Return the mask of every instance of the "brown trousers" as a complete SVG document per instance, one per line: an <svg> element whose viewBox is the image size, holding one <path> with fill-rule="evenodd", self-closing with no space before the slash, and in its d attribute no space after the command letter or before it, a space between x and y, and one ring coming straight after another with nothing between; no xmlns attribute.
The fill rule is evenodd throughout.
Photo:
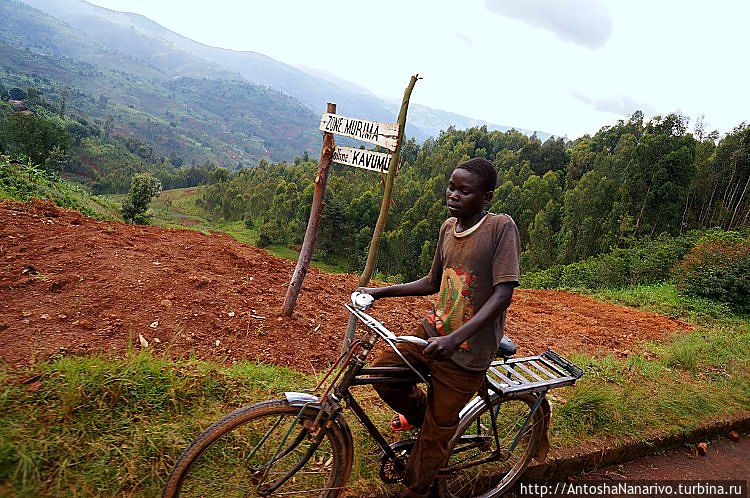
<svg viewBox="0 0 750 498"><path fill-rule="evenodd" d="M448 444L456 429L459 421L459 412L474 395L482 384L485 377L485 372L467 370L449 360L441 361L428 360L422 353L423 347L408 343L400 343L398 349L410 363L422 372L428 372L431 378L431 386L427 395L413 382L374 385L381 398L393 409L404 416L411 424L421 427L417 441L409 456L405 472L404 485L401 496L426 496L440 468L447 464L448 452ZM404 366L403 360L388 346L378 360L372 366ZM411 334L425 339L429 337L421 324Z"/></svg>

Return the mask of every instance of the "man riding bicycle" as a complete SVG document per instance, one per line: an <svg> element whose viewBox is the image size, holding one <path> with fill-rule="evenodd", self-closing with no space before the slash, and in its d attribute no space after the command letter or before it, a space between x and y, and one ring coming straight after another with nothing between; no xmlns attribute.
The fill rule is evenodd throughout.
<svg viewBox="0 0 750 498"><path fill-rule="evenodd" d="M426 497L439 469L447 463L448 443L456 430L460 411L483 384L485 375L503 336L506 310L510 305L514 288L519 284L520 241L517 228L510 215L487 213L497 181L496 168L485 158L474 158L459 164L451 174L446 191L446 203L451 216L442 224L431 269L427 276L413 282L385 287L358 289L376 298L439 294L432 310L411 334L427 339L429 343L424 349L412 343L399 343L399 351L409 362L430 375L431 384L426 395L414 382L376 385L376 389L383 400L397 412L392 421L392 428L398 431L420 426L420 433L408 460L400 497ZM403 361L396 352L387 349L373 366L402 366Z"/></svg>

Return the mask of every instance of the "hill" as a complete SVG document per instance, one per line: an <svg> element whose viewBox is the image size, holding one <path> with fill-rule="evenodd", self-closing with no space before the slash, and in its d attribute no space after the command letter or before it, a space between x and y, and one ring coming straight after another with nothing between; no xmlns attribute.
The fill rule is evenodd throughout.
<svg viewBox="0 0 750 498"><path fill-rule="evenodd" d="M12 365L22 365L54 355L100 351L120 357L144 337L150 348L177 356L191 355L228 362L247 359L291 367L305 371L318 371L337 357L346 320L343 304L358 280L355 275L326 274L311 268L293 317L281 317L280 310L294 262L270 256L262 250L239 243L225 234L135 226L95 220L42 201L23 203L0 201L0 237L14 242L0 248L3 264L0 274L0 289L4 297L0 312L0 359ZM565 353L580 352L627 355L640 349L645 341L657 341L671 331L691 328L675 320L558 291L520 290L508 318L508 333L519 344L521 353L537 353L549 347ZM398 331L397 324L414 324L429 308L429 298L406 298L387 301L374 309L374 314Z"/></svg>
<svg viewBox="0 0 750 498"><path fill-rule="evenodd" d="M104 21L92 22L83 30L20 2L3 0L0 4L0 58L4 61L0 70L0 79L5 87L36 87L46 99L60 106L64 99L68 110L88 121L103 123L111 118L114 133L146 142L161 156L195 164L209 161L232 166L239 164L254 165L259 159L288 160L305 151L319 149L318 117L297 100L278 91L249 82L236 73L152 39L134 35L133 31Z"/></svg>
<svg viewBox="0 0 750 498"><path fill-rule="evenodd" d="M332 75L309 69L301 69L252 51L238 51L208 46L178 34L141 15L110 10L81 0L22 0L27 4L62 22L78 35L60 45L64 53L97 65L102 63L109 69L117 68L135 74L155 73L168 76L219 79L240 79L253 84L270 87L301 102L311 112L318 116L325 108L326 102L336 102L340 111L380 121L393 121L398 113L399 103L384 99ZM452 126L463 128L485 123L465 116L422 106L413 110L407 129L407 134L421 141ZM115 57L111 59L102 58L100 53L89 48L91 42ZM511 126L486 123L489 128L503 131L508 130ZM24 40L23 46L35 46L38 42ZM145 73L141 73L141 68L132 65L136 62L146 66ZM542 132L537 135L543 140L550 136ZM529 130L519 130L531 135Z"/></svg>

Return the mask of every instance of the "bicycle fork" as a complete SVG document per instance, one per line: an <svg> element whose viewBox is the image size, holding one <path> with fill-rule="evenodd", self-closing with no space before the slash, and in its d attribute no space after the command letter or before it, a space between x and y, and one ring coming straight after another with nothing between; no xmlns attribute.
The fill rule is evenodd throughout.
<svg viewBox="0 0 750 498"><path fill-rule="evenodd" d="M326 435L327 429L331 427L334 422L333 416L324 424L307 424L303 420L301 431L288 446L284 447L289 437L300 421L304 412L311 403L305 403L300 409L294 421L278 445L273 456L268 464L264 468L257 470L256 475L263 469L263 474L258 480L257 490L260 495L269 496L277 490L298 472L301 468L305 466L318 449ZM306 452L296 464L283 476L274 483L265 485L262 484L275 464L291 452L310 435L315 436ZM266 434L247 457L248 461L263 444L278 425L279 421Z"/></svg>

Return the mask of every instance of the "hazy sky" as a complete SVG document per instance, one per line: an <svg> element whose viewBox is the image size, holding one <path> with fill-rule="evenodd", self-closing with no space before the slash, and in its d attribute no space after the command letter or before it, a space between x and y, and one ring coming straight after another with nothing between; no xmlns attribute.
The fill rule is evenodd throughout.
<svg viewBox="0 0 750 498"><path fill-rule="evenodd" d="M425 78L415 87L412 101L495 123L543 131L572 138L596 131L639 108L649 117L678 110L691 118L691 126L702 113L707 130L728 131L750 116L750 40L747 35L750 1L704 0L385 0L366 2L350 0L211 0L91 0L96 4L117 10L140 13L189 38L218 47L259 52L286 63L321 69L363 86L380 95L400 98L411 74L418 73Z"/></svg>

